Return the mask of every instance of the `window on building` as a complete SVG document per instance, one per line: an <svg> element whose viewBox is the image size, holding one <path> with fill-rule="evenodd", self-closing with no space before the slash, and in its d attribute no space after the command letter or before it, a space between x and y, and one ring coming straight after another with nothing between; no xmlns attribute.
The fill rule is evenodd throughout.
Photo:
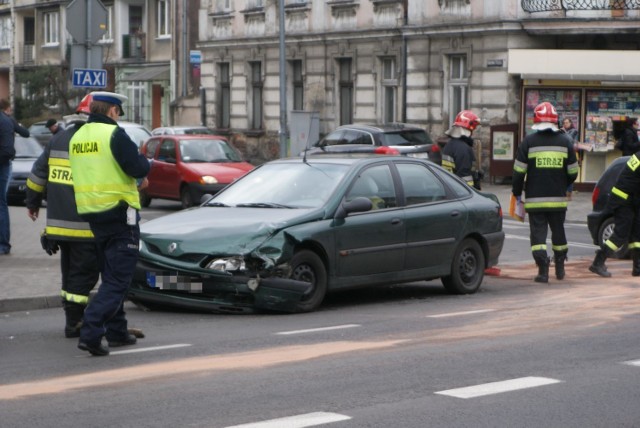
<svg viewBox="0 0 640 428"><path fill-rule="evenodd" d="M125 116L128 120L141 124L145 124L147 121L145 115L144 101L145 99L145 82L131 82L127 89L128 101L124 104Z"/></svg>
<svg viewBox="0 0 640 428"><path fill-rule="evenodd" d="M47 12L43 14L44 28L44 45L53 45L59 43L59 12Z"/></svg>
<svg viewBox="0 0 640 428"><path fill-rule="evenodd" d="M352 58L341 58L338 60L339 74L339 97L340 125L353 123L353 93L354 83L352 79Z"/></svg>
<svg viewBox="0 0 640 428"><path fill-rule="evenodd" d="M218 113L217 117L218 121L218 127L226 129L230 127L231 94L230 64L228 63L219 63L218 66L219 98L218 103Z"/></svg>
<svg viewBox="0 0 640 428"><path fill-rule="evenodd" d="M104 33L100 41L104 43L113 43L113 36L112 32L113 24L113 5L105 5L107 12L107 19L106 28Z"/></svg>
<svg viewBox="0 0 640 428"><path fill-rule="evenodd" d="M264 7L264 0L247 0L247 9L261 8Z"/></svg>
<svg viewBox="0 0 640 428"><path fill-rule="evenodd" d="M396 121L397 89L398 83L396 73L396 63L395 58L383 58L381 61L382 68L381 77L381 83L382 89L381 93L382 97L382 117L383 121L388 123Z"/></svg>
<svg viewBox="0 0 640 428"><path fill-rule="evenodd" d="M10 48L11 40L11 19L9 15L4 16L0 17L0 48Z"/></svg>
<svg viewBox="0 0 640 428"><path fill-rule="evenodd" d="M227 11L231 9L231 0L216 0L216 12L218 12Z"/></svg>
<svg viewBox="0 0 640 428"><path fill-rule="evenodd" d="M170 24L170 7L169 0L159 0L157 10L157 23L158 37L168 37L171 35Z"/></svg>
<svg viewBox="0 0 640 428"><path fill-rule="evenodd" d="M304 100L303 96L304 92L303 82L302 61L300 60L294 60L290 62L291 66L292 85L293 103L292 110L304 110Z"/></svg>
<svg viewBox="0 0 640 428"><path fill-rule="evenodd" d="M466 55L451 55L448 62L449 68L447 90L448 88L449 114L449 123L453 123L458 112L468 109L468 83L467 60Z"/></svg>
<svg viewBox="0 0 640 428"><path fill-rule="evenodd" d="M262 66L261 62L251 62L250 65L251 72L250 103L251 108L250 110L249 125L250 129L262 129L263 90L262 71Z"/></svg>

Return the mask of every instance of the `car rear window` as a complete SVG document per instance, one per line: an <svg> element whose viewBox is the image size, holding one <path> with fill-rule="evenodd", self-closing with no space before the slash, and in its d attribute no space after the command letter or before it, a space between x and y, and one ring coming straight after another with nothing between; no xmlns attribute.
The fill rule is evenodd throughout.
<svg viewBox="0 0 640 428"><path fill-rule="evenodd" d="M388 132L381 135L381 141L383 146L408 146L419 145L432 144L432 140L426 132L422 130L402 130L395 132Z"/></svg>

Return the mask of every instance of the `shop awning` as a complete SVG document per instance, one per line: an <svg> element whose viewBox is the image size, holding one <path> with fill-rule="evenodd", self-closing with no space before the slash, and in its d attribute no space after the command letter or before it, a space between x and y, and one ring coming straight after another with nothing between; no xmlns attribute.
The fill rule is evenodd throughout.
<svg viewBox="0 0 640 428"><path fill-rule="evenodd" d="M141 70L128 75L120 80L125 81L148 81L169 80L170 76L170 66L153 66L141 69Z"/></svg>
<svg viewBox="0 0 640 428"><path fill-rule="evenodd" d="M508 56L508 73L520 75L522 79L588 80L610 81L614 82L633 81L640 82L640 51L620 50L555 50L533 49L509 49Z"/></svg>

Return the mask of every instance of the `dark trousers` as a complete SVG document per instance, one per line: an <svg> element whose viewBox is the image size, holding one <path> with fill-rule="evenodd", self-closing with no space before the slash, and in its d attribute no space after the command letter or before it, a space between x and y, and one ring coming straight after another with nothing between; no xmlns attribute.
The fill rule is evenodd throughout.
<svg viewBox="0 0 640 428"><path fill-rule="evenodd" d="M76 303L85 306L87 305L90 292L96 284L99 278L99 271L96 250L96 244L92 241L56 241L60 248L60 256L62 279L62 296L64 301Z"/></svg>
<svg viewBox="0 0 640 428"><path fill-rule="evenodd" d="M546 260L547 256L546 242L548 228L551 232L552 248L555 254L566 253L568 249L567 241L564 228L564 224L566 216L566 211L551 211L547 212L529 212L530 236L531 248L534 259L538 262Z"/></svg>
<svg viewBox="0 0 640 428"><path fill-rule="evenodd" d="M80 333L80 341L94 346L100 343L102 337L105 336L108 341L121 341L127 336L127 322L123 306L135 269L138 257L138 249L140 232L138 226L131 226L91 223L91 228L96 238L96 244L102 281L97 293L90 302L84 313L83 323Z"/></svg>
<svg viewBox="0 0 640 428"><path fill-rule="evenodd" d="M636 201L635 203L630 204L613 195L610 199L610 206L614 214L614 223L615 225L613 233L610 238L606 241L605 246L610 248L611 250L616 251L624 245L629 243L629 249L640 249L640 202Z"/></svg>

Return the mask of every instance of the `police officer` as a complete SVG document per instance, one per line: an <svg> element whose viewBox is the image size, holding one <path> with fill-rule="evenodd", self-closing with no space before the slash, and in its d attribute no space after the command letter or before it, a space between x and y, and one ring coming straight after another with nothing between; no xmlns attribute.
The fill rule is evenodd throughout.
<svg viewBox="0 0 640 428"><path fill-rule="evenodd" d="M475 154L473 150L474 141L471 137L473 132L480 123L478 116L469 110L465 110L458 113L451 128L444 133L451 138L445 146L442 152L442 166L450 172L455 174L470 185L480 189L479 181L477 177L477 172L473 170L475 160Z"/></svg>
<svg viewBox="0 0 640 428"><path fill-rule="evenodd" d="M136 343L136 337L128 332L123 304L133 275L138 257L140 203L136 179L142 179L148 174L150 166L146 158L138 152L137 146L117 124L116 120L123 114L122 103L127 100L126 96L110 92L93 92L88 122L76 132L70 141L69 154L78 213L88 222L95 237L102 282L97 292L85 310L78 344L78 348L97 356L109 355L109 347L131 345ZM109 346L101 344L104 336Z"/></svg>
<svg viewBox="0 0 640 428"><path fill-rule="evenodd" d="M27 189L26 204L29 216L34 222L38 217L40 208L46 190L47 202L47 215L45 231L41 238L43 248L51 255L60 250L60 262L62 278L61 296L66 320L64 330L65 337L72 338L79 337L80 327L85 307L88 303L90 292L98 281L99 273L94 238L88 223L82 220L77 213L69 157L69 142L78 129L83 125L87 117L80 114L89 114L89 104L86 96L76 110L77 115L66 117L68 127L64 132L56 132L34 164L27 180Z"/></svg>
<svg viewBox="0 0 640 428"><path fill-rule="evenodd" d="M612 255L628 242L628 247L631 252L633 262L632 269L632 276L640 276L640 151L630 157L612 189L608 204L614 214L614 231L610 238L601 245L589 270L603 277L612 277L605 264L606 259Z"/></svg>
<svg viewBox="0 0 640 428"><path fill-rule="evenodd" d="M568 249L564 226L568 202L566 191L568 185L574 182L578 173L578 161L571 141L559 132L558 125L558 115L554 106L548 102L543 102L534 108L534 124L531 128L537 132L526 136L518 148L513 173L512 193L519 201L524 190L526 196L524 206L529 215L531 249L533 257L538 267L538 274L534 280L543 283L548 282L550 260L547 254L546 242L547 228L551 228L552 246L554 257L556 278L562 280L565 275L564 263L567 257Z"/></svg>

